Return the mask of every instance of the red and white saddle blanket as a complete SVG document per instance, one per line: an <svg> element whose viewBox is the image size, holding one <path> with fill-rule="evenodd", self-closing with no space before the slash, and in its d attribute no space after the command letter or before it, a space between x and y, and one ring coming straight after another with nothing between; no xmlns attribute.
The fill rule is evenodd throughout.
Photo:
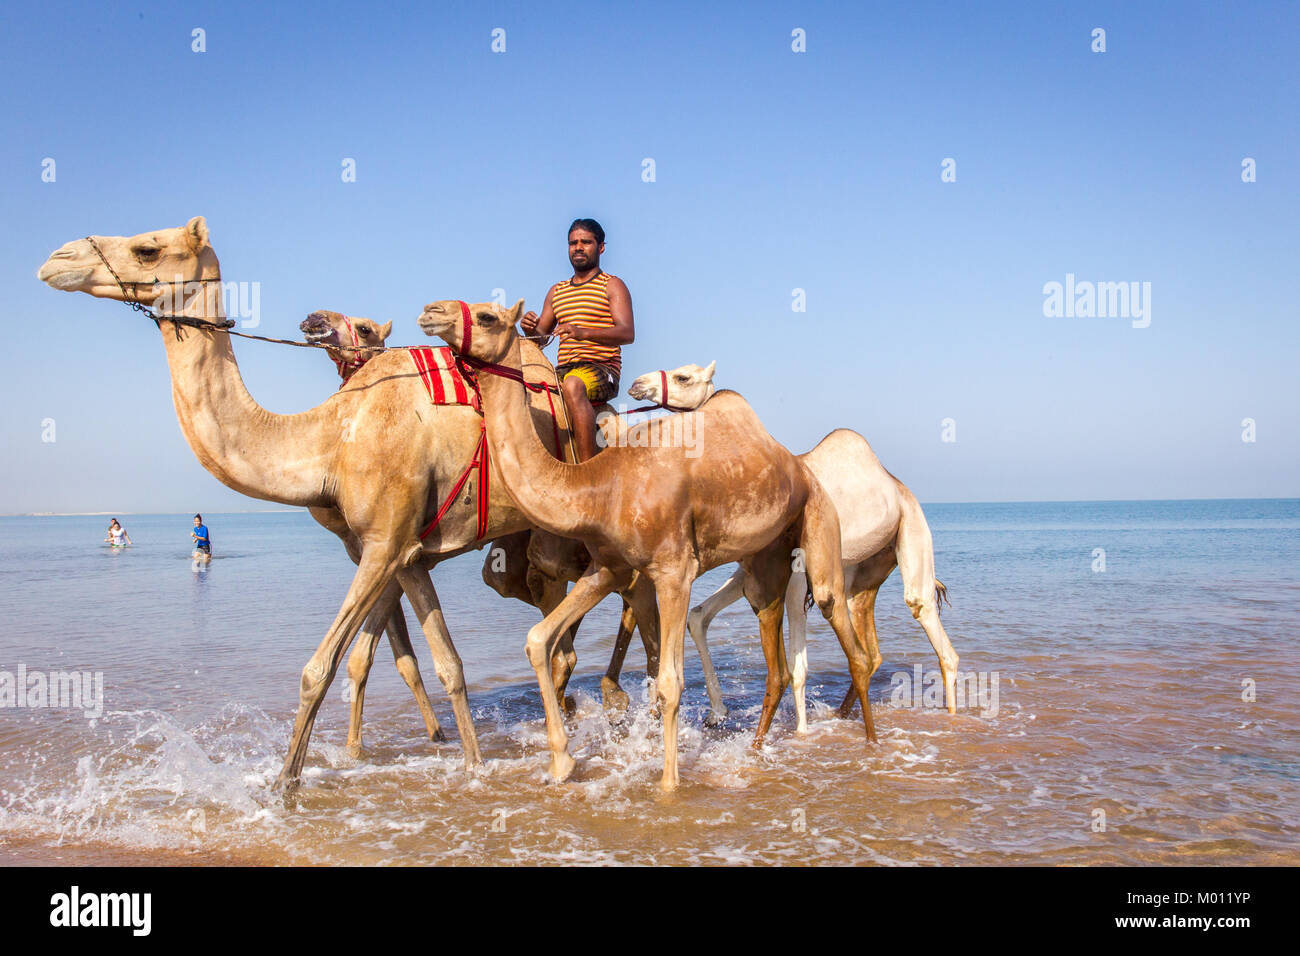
<svg viewBox="0 0 1300 956"><path fill-rule="evenodd" d="M481 412L478 394L467 382L456 364L456 358L451 348L445 347L410 348L410 355L433 404L438 405L468 405Z"/></svg>

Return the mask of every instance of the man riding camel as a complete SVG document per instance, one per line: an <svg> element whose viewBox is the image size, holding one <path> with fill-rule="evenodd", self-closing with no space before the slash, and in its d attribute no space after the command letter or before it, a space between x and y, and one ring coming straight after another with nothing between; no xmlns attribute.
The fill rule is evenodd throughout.
<svg viewBox="0 0 1300 956"><path fill-rule="evenodd" d="M574 277L554 284L546 295L541 314L529 311L520 322L525 335L554 335L561 340L556 369L573 421L573 433L579 461L586 461L597 453L594 403L608 402L618 393L621 370L621 346L634 342L634 322L630 295L623 281L601 270L600 257L605 250L605 230L594 219L576 219L568 230L568 253Z"/></svg>

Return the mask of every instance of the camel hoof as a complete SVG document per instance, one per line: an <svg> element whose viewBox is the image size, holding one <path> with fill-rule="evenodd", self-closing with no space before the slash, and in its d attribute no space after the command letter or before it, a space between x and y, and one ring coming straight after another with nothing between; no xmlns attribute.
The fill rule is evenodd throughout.
<svg viewBox="0 0 1300 956"><path fill-rule="evenodd" d="M795 732L798 735L806 735L810 732L807 725L805 722L801 722L796 725Z"/></svg>
<svg viewBox="0 0 1300 956"><path fill-rule="evenodd" d="M603 677L601 682L602 702L606 711L618 714L625 714L630 704L630 699L627 693L622 690L618 683L607 677Z"/></svg>
<svg viewBox="0 0 1300 956"><path fill-rule="evenodd" d="M359 743L347 745L346 752L347 757L352 760L362 760L365 756L365 748Z"/></svg>
<svg viewBox="0 0 1300 956"><path fill-rule="evenodd" d="M854 710L854 703L851 703L847 706L841 706L838 710L838 715L839 719L846 720L851 718Z"/></svg>
<svg viewBox="0 0 1300 956"><path fill-rule="evenodd" d="M565 695L562 702L562 706L566 716L571 716L575 714L577 710L575 698L569 695Z"/></svg>
<svg viewBox="0 0 1300 956"><path fill-rule="evenodd" d="M724 722L728 714L728 710L724 707L717 711L711 710L706 717L704 722L706 726L713 728L721 726Z"/></svg>
<svg viewBox="0 0 1300 956"><path fill-rule="evenodd" d="M568 780L577 765L574 760L566 751L552 756L551 773L557 783L562 783Z"/></svg>
<svg viewBox="0 0 1300 956"><path fill-rule="evenodd" d="M289 775L286 771L282 771L277 777L273 783L271 788L272 792L283 794L287 802L299 788L300 782L298 777Z"/></svg>
<svg viewBox="0 0 1300 956"><path fill-rule="evenodd" d="M430 736L430 740L437 743L445 743L448 739L444 731L440 728L436 728Z"/></svg>

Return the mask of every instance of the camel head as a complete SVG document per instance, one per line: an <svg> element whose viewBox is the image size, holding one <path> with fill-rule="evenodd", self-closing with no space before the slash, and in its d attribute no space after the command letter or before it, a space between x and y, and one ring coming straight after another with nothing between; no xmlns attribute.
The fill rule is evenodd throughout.
<svg viewBox="0 0 1300 956"><path fill-rule="evenodd" d="M210 243L205 218L195 216L185 226L151 231L132 236L94 236L69 242L51 254L38 271L37 278L56 289L123 301L135 300L150 307L164 299L169 303L191 293L182 284L203 278L219 278L219 263ZM104 261L110 263L128 291L124 292ZM211 286L218 291L219 302L219 282ZM102 260L95 250L96 246L103 255Z"/></svg>
<svg viewBox="0 0 1300 956"><path fill-rule="evenodd" d="M512 308L494 303L481 303L469 304L471 327L469 354L484 361L498 363L504 358L515 338L515 325L523 314L524 300L520 298ZM428 335L440 337L458 352L463 351L464 324L460 303L455 300L443 300L426 305L419 319L420 328Z"/></svg>
<svg viewBox="0 0 1300 956"><path fill-rule="evenodd" d="M706 367L690 364L665 372L655 371L640 376L629 386L628 393L631 398L640 401L644 400L678 409L689 410L698 408L714 394L715 388L712 381L716 365L715 361ZM663 395L665 378L667 385L667 395Z"/></svg>
<svg viewBox="0 0 1300 956"><path fill-rule="evenodd" d="M343 375L345 370L358 368L379 353L371 349L382 348L392 329L392 322L381 324L367 318L346 316L341 313L328 310L320 310L310 313L300 326L307 342L326 345L328 353Z"/></svg>

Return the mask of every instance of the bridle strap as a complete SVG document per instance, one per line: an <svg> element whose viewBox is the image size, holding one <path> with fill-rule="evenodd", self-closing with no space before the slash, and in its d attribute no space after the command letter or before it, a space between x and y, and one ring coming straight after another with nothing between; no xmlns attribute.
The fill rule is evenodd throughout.
<svg viewBox="0 0 1300 956"><path fill-rule="evenodd" d="M339 313L351 337L357 357L350 361L344 361L341 356L329 355L334 363L340 377L346 379L345 369L357 370L366 364L374 356L364 355L361 349L358 336L353 325L348 317Z"/></svg>
<svg viewBox="0 0 1300 956"><path fill-rule="evenodd" d="M174 322L176 337L180 337L180 326L225 330L233 328L236 322L228 318L218 322L195 318L190 316L156 313L139 301L135 291L141 285L171 285L197 283L220 282L220 278L216 277L176 280L165 282L156 277L151 281L133 281L129 283L133 288L132 292L128 293L125 282L113 267L96 242L93 236L86 236L87 240L98 257L111 274L121 290L126 304L153 320L160 329L161 320Z"/></svg>
<svg viewBox="0 0 1300 956"><path fill-rule="evenodd" d="M661 379L661 401L637 408L628 410L625 414L632 414L662 409L678 413L690 412L697 409L680 407L668 404L666 400L668 395L667 376L666 370L659 370L658 374Z"/></svg>

